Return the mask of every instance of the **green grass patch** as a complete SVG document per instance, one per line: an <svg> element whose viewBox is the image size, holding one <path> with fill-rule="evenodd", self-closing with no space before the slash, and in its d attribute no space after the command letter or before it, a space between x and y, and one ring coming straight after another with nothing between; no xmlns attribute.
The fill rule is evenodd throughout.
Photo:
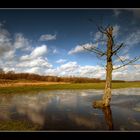
<svg viewBox="0 0 140 140"><path fill-rule="evenodd" d="M72 83L70 84L64 84L48 85L29 85L17 87L0 87L0 94L3 93L19 93L23 92L22 93L30 91L34 91L49 90L68 90L73 89L71 90L78 89L104 89L105 83L78 83L74 84L76 83ZM132 88L132 87L136 88L140 88L140 82L125 82L121 83L112 83L112 87L113 89L124 88Z"/></svg>

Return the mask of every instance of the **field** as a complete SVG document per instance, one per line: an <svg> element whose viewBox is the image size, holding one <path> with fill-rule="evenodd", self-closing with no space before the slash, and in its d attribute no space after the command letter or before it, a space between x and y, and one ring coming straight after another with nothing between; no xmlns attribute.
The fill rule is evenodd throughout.
<svg viewBox="0 0 140 140"><path fill-rule="evenodd" d="M45 82L29 81L18 81L10 82L10 81L6 83L1 83L0 86L0 93L12 93L33 91L48 90L68 90L73 89L71 90L78 89L104 89L105 84L104 82L98 83L72 83L56 82ZM136 88L140 88L140 82L120 82L116 83L112 83L112 87L113 89L124 88L130 88L134 87Z"/></svg>

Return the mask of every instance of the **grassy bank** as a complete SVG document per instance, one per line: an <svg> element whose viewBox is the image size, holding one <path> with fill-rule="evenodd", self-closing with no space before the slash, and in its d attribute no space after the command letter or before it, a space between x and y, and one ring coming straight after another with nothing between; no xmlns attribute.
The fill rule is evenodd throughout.
<svg viewBox="0 0 140 140"><path fill-rule="evenodd" d="M3 130L6 131L12 130L13 131L32 131L39 130L41 127L37 124L33 124L30 122L23 120L22 121L18 120L6 120L8 121L3 120L5 121L0 121L0 130L3 131Z"/></svg>
<svg viewBox="0 0 140 140"><path fill-rule="evenodd" d="M104 87L105 83L82 83L74 84L70 83L72 84L50 84L42 85L44 84L40 85L41 84L31 85L16 86L4 87L0 87L0 93L15 93L19 92L17 93L32 91L49 90L62 90L66 89L64 90L77 89L104 89ZM137 88L139 87L140 89L140 82L125 82L123 83L112 83L112 87L113 89L124 88L130 88L134 87Z"/></svg>

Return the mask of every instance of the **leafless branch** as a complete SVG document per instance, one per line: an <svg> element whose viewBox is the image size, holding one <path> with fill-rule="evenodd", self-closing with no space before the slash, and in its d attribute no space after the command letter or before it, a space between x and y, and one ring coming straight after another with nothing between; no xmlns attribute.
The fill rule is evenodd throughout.
<svg viewBox="0 0 140 140"><path fill-rule="evenodd" d="M114 68L112 69L115 70L116 70L123 67L127 65L130 65L135 62L139 59L140 59L140 55L139 57L137 57L124 64L121 66Z"/></svg>
<svg viewBox="0 0 140 140"><path fill-rule="evenodd" d="M94 47L88 48L87 48L83 46L84 49L88 51L93 52L101 56L103 56L107 54L98 49Z"/></svg>
<svg viewBox="0 0 140 140"><path fill-rule="evenodd" d="M116 55L122 63L123 65L124 63L124 62L118 54L116 52L115 56Z"/></svg>
<svg viewBox="0 0 140 140"><path fill-rule="evenodd" d="M97 28L101 33L106 34L107 34L106 28L105 30L102 26L99 27L98 25Z"/></svg>
<svg viewBox="0 0 140 140"><path fill-rule="evenodd" d="M89 48L91 49L89 49L83 46L84 49L88 51L93 52L99 55L100 55L102 54L94 49Z"/></svg>
<svg viewBox="0 0 140 140"><path fill-rule="evenodd" d="M122 48L124 44L122 42L120 45L116 47L114 51L113 50L112 54L116 54L119 50L120 49Z"/></svg>
<svg viewBox="0 0 140 140"><path fill-rule="evenodd" d="M99 60L104 61L107 59L101 56L97 55L96 56Z"/></svg>

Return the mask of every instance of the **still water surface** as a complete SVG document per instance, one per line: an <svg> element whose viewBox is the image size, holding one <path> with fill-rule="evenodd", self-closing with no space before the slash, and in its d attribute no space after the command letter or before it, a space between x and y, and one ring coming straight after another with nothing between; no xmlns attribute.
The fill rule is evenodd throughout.
<svg viewBox="0 0 140 140"><path fill-rule="evenodd" d="M34 93L16 94L0 94L0 122L13 121L28 121L29 123L36 124L40 127L36 129L40 131L45 130L86 130L84 131L92 130L96 131L101 130L117 130L121 131L130 130L140 130L140 88L132 88L130 89L117 89L112 91L113 97L112 95L111 107L103 110L93 108L92 103L93 101L102 97L103 90L66 90L46 91L42 91ZM4 126L0 125L0 131L2 127Z"/></svg>

